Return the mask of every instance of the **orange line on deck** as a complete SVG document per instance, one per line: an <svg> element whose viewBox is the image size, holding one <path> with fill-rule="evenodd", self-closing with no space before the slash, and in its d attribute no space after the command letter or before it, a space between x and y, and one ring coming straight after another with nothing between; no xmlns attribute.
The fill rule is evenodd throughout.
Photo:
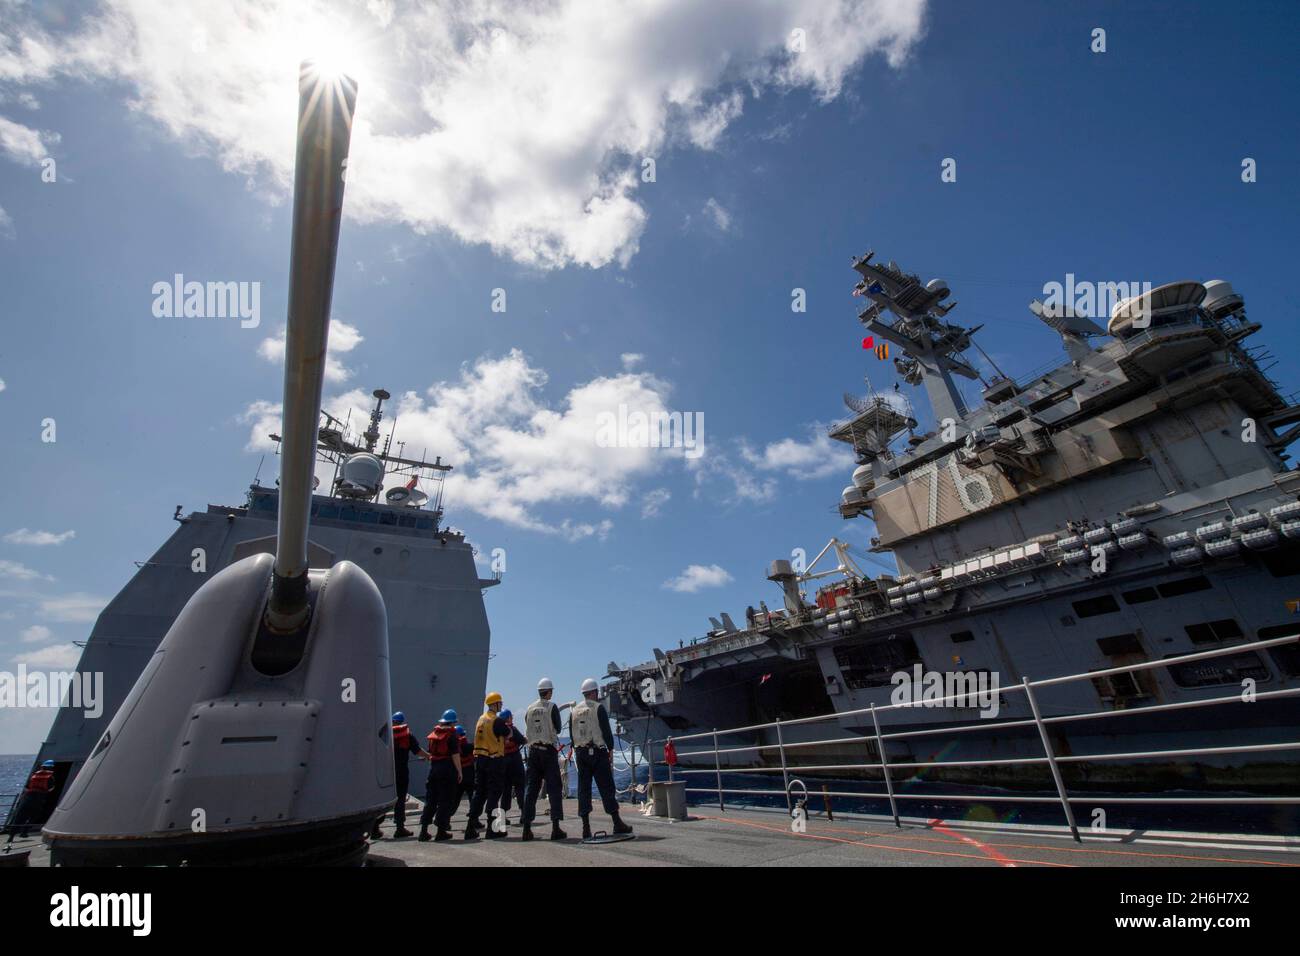
<svg viewBox="0 0 1300 956"><path fill-rule="evenodd" d="M1001 865L1013 868L1016 864L992 847L977 840L970 836L959 833L943 825L942 820L934 819L929 821L930 827L936 831L951 838L975 847L981 852Z"/></svg>
<svg viewBox="0 0 1300 956"><path fill-rule="evenodd" d="M987 855L973 854L880 844L810 833L796 833L785 827L773 826L750 821L743 821L712 816L697 815L699 819L703 819L764 830L799 838L833 842L902 853L970 859L986 862L991 861ZM1016 860L1006 858L1006 865L1018 863L1041 866L1064 867L1073 868L1073 864L1033 860Z"/></svg>
<svg viewBox="0 0 1300 956"><path fill-rule="evenodd" d="M1145 851L1133 849L1109 849L1098 846L1057 846L996 841L991 841L983 845L992 848L1025 849L1059 853L1091 853L1122 856L1133 856L1151 859L1162 859L1269 866L1292 868L1300 868L1300 862L1290 862L1204 855ZM908 840L928 842L945 842L924 834L899 832L886 832L877 834L870 834L873 838L892 840ZM819 831L824 832L869 835L858 830L819 824ZM1255 850L1249 852L1271 852L1267 850ZM715 816L707 819L722 819Z"/></svg>

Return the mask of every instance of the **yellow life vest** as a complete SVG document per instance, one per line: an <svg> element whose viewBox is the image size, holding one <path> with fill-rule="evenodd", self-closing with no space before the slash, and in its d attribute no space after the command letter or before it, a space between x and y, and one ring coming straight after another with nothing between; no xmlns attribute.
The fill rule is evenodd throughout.
<svg viewBox="0 0 1300 956"><path fill-rule="evenodd" d="M505 752L504 747L504 738L497 736L493 731L493 725L499 715L491 711L487 711L479 718L475 728L474 745L474 753L476 757L503 757Z"/></svg>

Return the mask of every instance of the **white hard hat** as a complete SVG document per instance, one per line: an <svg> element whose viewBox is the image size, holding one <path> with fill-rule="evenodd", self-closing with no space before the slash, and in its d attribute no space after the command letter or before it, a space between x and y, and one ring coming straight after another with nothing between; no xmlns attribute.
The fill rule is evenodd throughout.
<svg viewBox="0 0 1300 956"><path fill-rule="evenodd" d="M553 684L550 678L544 677L539 680L537 687L537 691L544 691L553 690Z"/></svg>
<svg viewBox="0 0 1300 956"><path fill-rule="evenodd" d="M594 692L598 690L598 685L596 679L589 678L584 680L581 686L581 692L585 694L589 692Z"/></svg>

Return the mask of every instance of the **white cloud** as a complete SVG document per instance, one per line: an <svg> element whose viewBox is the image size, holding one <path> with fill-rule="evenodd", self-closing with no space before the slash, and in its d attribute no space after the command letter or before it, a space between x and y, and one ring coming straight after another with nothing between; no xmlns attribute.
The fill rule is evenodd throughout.
<svg viewBox="0 0 1300 956"><path fill-rule="evenodd" d="M644 355L640 353L633 353L629 352L620 354L620 359L624 369L627 371L631 371L644 362Z"/></svg>
<svg viewBox="0 0 1300 956"><path fill-rule="evenodd" d="M0 207L0 239L4 239L11 240L16 238L16 230L12 218L3 207Z"/></svg>
<svg viewBox="0 0 1300 956"><path fill-rule="evenodd" d="M671 492L664 487L648 491L642 500L641 518L649 518L658 516L662 508L671 498Z"/></svg>
<svg viewBox="0 0 1300 956"><path fill-rule="evenodd" d="M696 459L687 461L687 465L695 478L695 498L712 497L731 505L743 503L760 504L769 502L775 498L778 482L773 478L756 474L754 468L746 462L737 463L731 455L718 449L716 441L706 454ZM742 443L742 457L745 448Z"/></svg>
<svg viewBox="0 0 1300 956"><path fill-rule="evenodd" d="M732 224L732 216L715 198L711 197L705 203L702 212L707 219L719 232L728 232Z"/></svg>
<svg viewBox="0 0 1300 956"><path fill-rule="evenodd" d="M691 142L702 149L709 150L714 149L726 128L743 113L744 97L742 91L736 90L694 116L688 123L688 134Z"/></svg>
<svg viewBox="0 0 1300 956"><path fill-rule="evenodd" d="M337 356L350 352L358 346L364 339L357 328L345 322L335 319L329 324L325 376L326 383L341 384L352 378L353 370L343 365ZM287 328L281 326L275 334L264 339L258 346L258 354L268 361L282 365L285 357Z"/></svg>
<svg viewBox="0 0 1300 956"><path fill-rule="evenodd" d="M606 518L595 524L584 522L573 522L566 518L555 530L569 541L574 542L594 536L604 542L613 528L613 522Z"/></svg>
<svg viewBox="0 0 1300 956"><path fill-rule="evenodd" d="M469 510L514 526L560 535L571 540L609 535L611 521L546 520L540 512L551 507L585 504L611 509L621 508L631 500L636 482L684 456L681 448L601 448L595 440L601 413L616 413L621 404L632 411L667 409L670 386L648 372L626 371L575 385L556 403L547 403L542 394L548 376L517 349L500 358L484 357L462 367L458 380L436 383L423 394L411 391L393 398L391 414L398 422L397 438L405 443L405 457L440 456L455 469L446 477L446 495L451 508ZM265 401L250 404L240 419L251 424L250 451L271 447L265 435L280 427L280 405ZM339 418L365 422L372 400L364 390L356 389L324 400L324 409Z"/></svg>
<svg viewBox="0 0 1300 956"><path fill-rule="evenodd" d="M763 471L782 471L799 480L817 479L840 473L847 479L851 476L856 460L849 446L829 438L826 427L818 422L808 426L809 439L802 442L789 438L768 444L759 452L743 446L742 455L749 464Z"/></svg>
<svg viewBox="0 0 1300 956"><path fill-rule="evenodd" d="M729 505L769 503L776 498L779 484L775 476L779 474L799 480L819 479L842 473L849 479L856 461L848 446L830 439L823 423L813 423L808 426L806 441L787 438L768 443L758 451L745 439L734 441L728 450L719 450L719 443L714 443L703 457L687 462L695 480L695 498L716 498Z"/></svg>
<svg viewBox="0 0 1300 956"><path fill-rule="evenodd" d="M11 544L42 546L59 545L76 536L74 530L57 533L40 530L30 530L26 528L21 528L4 535L3 540Z"/></svg>
<svg viewBox="0 0 1300 956"><path fill-rule="evenodd" d="M86 623L95 621L101 611L108 602L107 599L81 592L75 592L66 595L38 598L39 612L45 619L58 623Z"/></svg>
<svg viewBox="0 0 1300 956"><path fill-rule="evenodd" d="M3 379L0 379L0 392L3 392L5 390L6 386ZM3 215L3 210L0 208L0 215Z"/></svg>
<svg viewBox="0 0 1300 956"><path fill-rule="evenodd" d="M53 635L51 629L43 625L33 625L24 629L20 634L20 638L23 643L41 643L50 639Z"/></svg>
<svg viewBox="0 0 1300 956"><path fill-rule="evenodd" d="M15 655L13 659L15 664L24 664L29 667L48 668L58 670L73 670L80 660L81 650L73 644L58 644L36 650Z"/></svg>
<svg viewBox="0 0 1300 956"><path fill-rule="evenodd" d="M0 116L0 153L17 163L28 164L36 164L49 155L49 147L58 142L60 137L56 134L41 132Z"/></svg>
<svg viewBox="0 0 1300 956"><path fill-rule="evenodd" d="M536 267L625 265L636 252L647 214L637 198L639 159L674 148L714 148L743 109L745 97L802 87L824 102L838 95L847 76L873 53L897 67L921 35L925 0L804 0L709 3L687 0L617 5L597 0L442 2L405 5L369 0L365 5L308 0L247 0L218 4L178 4L156 0L106 0L72 32L52 36L29 8L6 6L6 25L0 39L0 82L27 87L72 78L110 80L128 89L130 107L152 118L189 152L210 156L275 201L291 186L297 62L306 51L352 46L361 85L345 211L361 221L403 222L418 232L443 230ZM806 50L793 54L785 46L794 24L807 33Z"/></svg>
<svg viewBox="0 0 1300 956"><path fill-rule="evenodd" d="M680 575L665 582L663 588L684 593L694 593L706 588L722 586L734 580L728 571L715 564L706 566L693 564L687 567Z"/></svg>
<svg viewBox="0 0 1300 956"><path fill-rule="evenodd" d="M24 581L43 580L55 580L51 577L17 562L6 560L0 560L0 577L6 577Z"/></svg>
<svg viewBox="0 0 1300 956"><path fill-rule="evenodd" d="M277 445L269 438L270 434L279 432L282 420L282 403L260 400L252 403L238 416L238 421L245 424L251 424L249 441L244 448L248 451L274 451Z"/></svg>

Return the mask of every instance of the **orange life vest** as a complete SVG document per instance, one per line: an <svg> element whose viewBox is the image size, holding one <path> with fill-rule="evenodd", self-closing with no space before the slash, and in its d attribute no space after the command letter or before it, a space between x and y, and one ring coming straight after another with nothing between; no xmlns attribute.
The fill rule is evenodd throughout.
<svg viewBox="0 0 1300 956"><path fill-rule="evenodd" d="M26 789L31 792L49 792L53 790L54 772L46 769L41 769L32 774L28 782Z"/></svg>
<svg viewBox="0 0 1300 956"><path fill-rule="evenodd" d="M452 725L438 724L426 739L431 759L436 761L448 760L459 751L459 742Z"/></svg>
<svg viewBox="0 0 1300 956"><path fill-rule="evenodd" d="M394 750L398 752L408 749L411 736L408 723L402 723L392 725Z"/></svg>

